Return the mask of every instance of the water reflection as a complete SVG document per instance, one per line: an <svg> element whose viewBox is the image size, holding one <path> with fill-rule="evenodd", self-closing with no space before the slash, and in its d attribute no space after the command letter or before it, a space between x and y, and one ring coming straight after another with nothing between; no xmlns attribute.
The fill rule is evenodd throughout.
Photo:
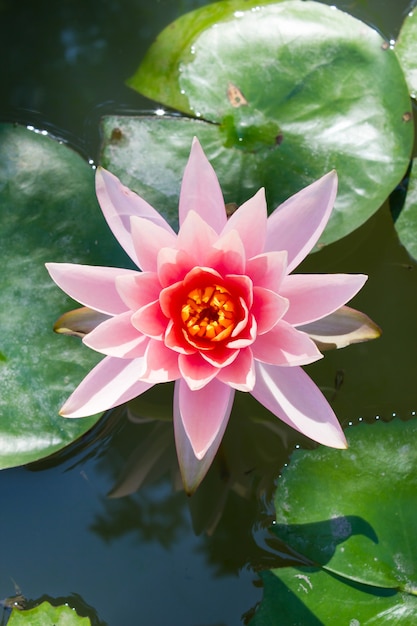
<svg viewBox="0 0 417 626"><path fill-rule="evenodd" d="M262 408L247 394L239 394L223 441L210 471L194 496L188 498L183 492L175 448L172 421L172 384L151 390L125 407L111 439L111 443L97 460L97 469L109 477L112 486L106 498L102 498L102 511L94 519L90 528L108 543L126 533L133 533L139 540L156 540L166 547L176 542L186 527L185 510L189 514L195 535L205 534L210 539L201 545L209 562L214 565L218 573L235 571L253 561L260 562L265 555L265 551L254 538L253 527L258 519L265 528L270 524L275 480L294 445L305 440Z"/></svg>

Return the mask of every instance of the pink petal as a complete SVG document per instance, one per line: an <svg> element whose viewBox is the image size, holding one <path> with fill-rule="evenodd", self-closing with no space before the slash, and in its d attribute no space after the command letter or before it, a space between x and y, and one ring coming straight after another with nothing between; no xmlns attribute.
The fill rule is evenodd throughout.
<svg viewBox="0 0 417 626"><path fill-rule="evenodd" d="M230 349L224 346L225 345L220 345L217 349L211 350L201 351L200 353L203 359L213 366L217 368L224 367L231 364L237 357L239 353L239 349Z"/></svg>
<svg viewBox="0 0 417 626"><path fill-rule="evenodd" d="M267 210L264 189L260 189L255 195L239 207L231 216L227 222L222 232L222 235L234 230L238 232L245 248L246 258L250 258L263 252L265 242L267 226Z"/></svg>
<svg viewBox="0 0 417 626"><path fill-rule="evenodd" d="M83 417L102 412L128 401L140 395L153 385L140 380L145 364L143 358L129 360L107 356L96 366L88 374L68 399L59 413L66 417Z"/></svg>
<svg viewBox="0 0 417 626"><path fill-rule="evenodd" d="M335 311L352 298L362 288L368 277L364 275L332 274L294 274L285 278L280 290L280 294L288 299L290 303L289 309L285 315L285 320L294 325L305 324L319 319Z"/></svg>
<svg viewBox="0 0 417 626"><path fill-rule="evenodd" d="M245 273L250 277L254 285L278 292L281 284L287 272L287 251L274 251L261 254L248 260Z"/></svg>
<svg viewBox="0 0 417 626"><path fill-rule="evenodd" d="M191 390L197 390L203 387L215 377L219 369L205 361L199 353L189 354L191 355L179 354L178 363L181 375Z"/></svg>
<svg viewBox="0 0 417 626"><path fill-rule="evenodd" d="M165 333L167 327L168 321L167 317L163 314L158 300L149 304L136 311L131 317L131 323L138 331L146 335L155 339L162 339Z"/></svg>
<svg viewBox="0 0 417 626"><path fill-rule="evenodd" d="M243 245L239 235L236 231L230 231L217 239L212 248L207 260L207 266L211 267L218 271L221 275L230 274L243 274L245 270L245 263L246 257Z"/></svg>
<svg viewBox="0 0 417 626"><path fill-rule="evenodd" d="M134 216L131 216L131 229L133 244L135 249L138 265L143 271L156 272L158 267L157 259L159 251L165 247L176 248L177 238L173 232L168 231L159 225L146 219Z"/></svg>
<svg viewBox="0 0 417 626"><path fill-rule="evenodd" d="M189 159L184 172L181 189L179 203L179 221L182 226L190 210L196 211L205 222L209 225L219 234L227 221L224 201L221 189L215 172L204 153L198 140L194 138Z"/></svg>
<svg viewBox="0 0 417 626"><path fill-rule="evenodd" d="M231 341L227 343L229 346L232 340L237 340L241 339L243 333L243 338L248 339L252 334L247 327L249 326L251 327L256 326L256 322L253 316L249 314L249 310L243 297L238 299L241 309L241 313L240 320L236 324L231 334ZM251 295L251 301L252 299L252 293ZM244 332L246 329L246 333Z"/></svg>
<svg viewBox="0 0 417 626"><path fill-rule="evenodd" d="M287 323L281 320L268 332L262 335L258 335L252 346L253 354L255 359L267 363L280 366L292 366L305 365L313 362L323 357L314 343L307 334L297 330Z"/></svg>
<svg viewBox="0 0 417 626"><path fill-rule="evenodd" d="M139 196L123 185L118 178L103 168L99 166L96 171L96 192L99 203L105 218L110 228L120 244L137 265L138 261L132 240L130 219L132 215L142 217L155 223L169 232L175 233L166 221L155 209Z"/></svg>
<svg viewBox="0 0 417 626"><path fill-rule="evenodd" d="M171 349L180 354L193 354L196 352L196 348L190 345L186 338L185 339L185 334L179 324L174 324L172 320L168 324L165 335L164 341L166 346Z"/></svg>
<svg viewBox="0 0 417 626"><path fill-rule="evenodd" d="M177 249L186 251L189 256L193 258L195 265L203 266L207 265L207 259L213 244L217 241L218 236L214 229L206 223L198 213L194 210L190 210L181 226L178 234L177 245Z"/></svg>
<svg viewBox="0 0 417 626"><path fill-rule="evenodd" d="M92 349L107 355L122 358L134 359L144 355L149 339L140 333L132 326L131 319L131 312L129 311L103 322L83 338L83 343Z"/></svg>
<svg viewBox="0 0 417 626"><path fill-rule="evenodd" d="M246 275L242 275L228 274L225 278L225 285L232 293L237 294L245 303L249 310L252 306L253 300L253 284L250 278Z"/></svg>
<svg viewBox="0 0 417 626"><path fill-rule="evenodd" d="M303 260L316 244L328 221L335 201L337 190L337 172L332 171L291 197L277 208L268 218L267 233L265 251L282 250L288 250L288 274Z"/></svg>
<svg viewBox="0 0 417 626"><path fill-rule="evenodd" d="M257 324L257 330L258 334L262 334L270 330L281 319L288 309L289 303L288 299L281 296L273 291L260 287L254 287L253 291L254 299L253 306L251 312L255 317Z"/></svg>
<svg viewBox="0 0 417 626"><path fill-rule="evenodd" d="M145 354L146 370L141 378L152 384L177 380L181 375L178 366L178 354L165 346L162 341L151 339L149 343Z"/></svg>
<svg viewBox="0 0 417 626"><path fill-rule="evenodd" d="M230 339L227 343L227 347L234 349L238 349L245 348L249 346L255 341L257 334L257 324L254 315L250 314L248 317L247 322L245 328L241 329L238 335L234 339L234 330ZM238 328L239 324L235 327Z"/></svg>
<svg viewBox="0 0 417 626"><path fill-rule="evenodd" d="M185 385L184 381L177 381L175 385L174 398L174 429L177 452L181 474L185 490L189 496L193 494L203 479L212 463L220 444L224 434L233 403L234 396L234 392L230 393L228 406L225 412L225 416L217 433L202 459L200 461L196 456L192 446L185 430L179 406L180 385Z"/></svg>
<svg viewBox="0 0 417 626"><path fill-rule="evenodd" d="M180 415L186 436L190 443L195 456L200 460L204 457L217 438L219 431L225 427L229 418L232 405L231 399L234 393L228 386L215 379L199 390L191 391L184 380L179 380L177 402Z"/></svg>
<svg viewBox="0 0 417 626"><path fill-rule="evenodd" d="M116 288L120 296L128 308L134 311L158 299L161 288L157 274L153 272L142 272L131 275L124 275L116 278Z"/></svg>
<svg viewBox="0 0 417 626"><path fill-rule="evenodd" d="M138 275L137 271L110 267L102 267L65 263L47 263L46 267L55 283L73 299L88 307L109 315L116 315L125 312L128 308L121 298L116 288L115 283L117 277L129 274Z"/></svg>
<svg viewBox="0 0 417 626"><path fill-rule="evenodd" d="M159 300L162 312L168 319L180 317L180 313L181 307L184 303L185 296L183 292L187 293L183 287L183 281L178 282L170 285L161 290Z"/></svg>
<svg viewBox="0 0 417 626"><path fill-rule="evenodd" d="M238 356L232 364L220 370L217 376L218 380L238 390L246 392L251 392L255 384L255 369L253 355L250 348L247 348L240 351Z"/></svg>
<svg viewBox="0 0 417 626"><path fill-rule="evenodd" d="M333 411L325 398L317 386L301 368L285 368L268 365L257 362L255 366L256 370L256 385L251 393L259 402L280 419L303 434L322 444L337 448L346 448L347 444L341 427Z"/></svg>
<svg viewBox="0 0 417 626"><path fill-rule="evenodd" d="M182 280L185 276L195 265L194 258L184 250L180 250L169 248L162 248L158 255L158 274L160 283L162 287L167 287L172 284Z"/></svg>

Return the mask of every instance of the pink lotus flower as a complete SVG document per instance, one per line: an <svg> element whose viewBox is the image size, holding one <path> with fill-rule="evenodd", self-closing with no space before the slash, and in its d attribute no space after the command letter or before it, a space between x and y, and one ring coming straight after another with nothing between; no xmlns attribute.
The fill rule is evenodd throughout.
<svg viewBox="0 0 417 626"><path fill-rule="evenodd" d="M108 410L139 395L157 383L175 381L173 420L178 457L186 490L192 493L207 472L220 443L231 412L235 390L248 392L280 419L316 441L341 449L347 445L337 418L323 395L301 367L323 357L308 332L324 336L316 321L328 321L331 343L342 328L360 313L342 306L362 288L367 276L338 274L302 275L290 274L312 249L328 221L336 195L337 177L333 171L286 201L268 217L263 189L227 219L223 196L215 173L195 138L183 178L179 203L179 233L175 232L159 213L105 169L97 168L96 191L104 216L118 241L142 271L68 264L47 264L51 276L61 289L88 308L68 315L87 317L83 341L89 347L107 356L88 374L61 409L62 416L81 417ZM365 315L356 326L363 326Z"/></svg>

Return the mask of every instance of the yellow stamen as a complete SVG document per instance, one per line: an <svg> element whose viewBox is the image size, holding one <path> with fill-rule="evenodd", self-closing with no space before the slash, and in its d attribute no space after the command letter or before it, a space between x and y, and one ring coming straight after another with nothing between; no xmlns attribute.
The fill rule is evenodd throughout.
<svg viewBox="0 0 417 626"><path fill-rule="evenodd" d="M229 337L232 332L235 325L235 303L228 290L221 286L216 284L194 289L188 293L186 302L181 309L181 317L187 331L191 337L199 338L217 342Z"/></svg>

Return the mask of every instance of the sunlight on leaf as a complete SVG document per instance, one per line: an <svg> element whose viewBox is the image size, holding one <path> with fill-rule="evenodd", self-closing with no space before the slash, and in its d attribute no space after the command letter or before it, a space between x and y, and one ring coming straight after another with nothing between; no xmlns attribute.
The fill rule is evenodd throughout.
<svg viewBox="0 0 417 626"><path fill-rule="evenodd" d="M412 144L413 126L408 89L395 53L376 31L342 11L315 2L292 0L288 2L249 5L242 0L239 11L236 3L219 3L182 16L159 35L129 84L142 94L168 107L175 108L199 122L196 133L220 177L223 189L233 191L227 202L243 202L262 185L266 187L270 209L295 192L333 168L338 170L340 184L336 209L319 243L327 244L354 230L374 213L401 179L407 167ZM116 124L106 134L104 145L105 160L109 167L116 169L124 182L134 187L131 168L121 167L125 152L145 155L136 166L138 187L155 186L164 194L170 209L177 200L178 189L170 183L171 163L156 183L150 182L155 163L165 162L168 146L171 161L182 161L184 146L188 144L190 127L182 118L172 119L167 126L161 117L152 121L130 118L128 131ZM170 135L175 126L175 141Z"/></svg>
<svg viewBox="0 0 417 626"><path fill-rule="evenodd" d="M49 602L45 601L36 607L28 610L13 609L10 618L8 622L8 626L91 626L91 620L87 617L80 617L75 611L67 605L59 606L52 606Z"/></svg>

